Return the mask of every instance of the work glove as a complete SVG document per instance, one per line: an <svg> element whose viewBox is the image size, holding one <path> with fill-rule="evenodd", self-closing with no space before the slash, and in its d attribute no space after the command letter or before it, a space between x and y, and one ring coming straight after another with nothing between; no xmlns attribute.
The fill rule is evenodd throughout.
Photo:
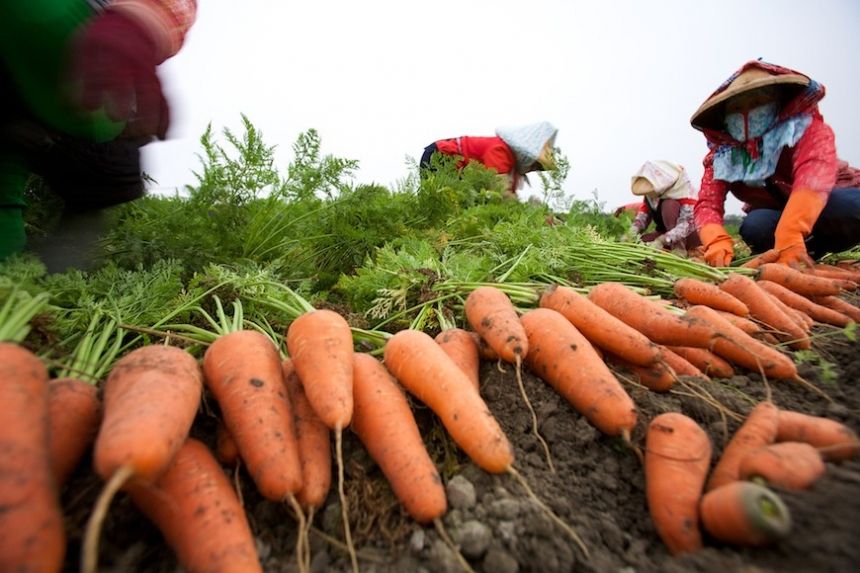
<svg viewBox="0 0 860 573"><path fill-rule="evenodd" d="M734 255L733 246L733 241L721 224L711 223L703 226L699 231L700 238L705 249L704 258L708 265L716 267L721 267L728 266L731 262Z"/></svg>
<svg viewBox="0 0 860 573"><path fill-rule="evenodd" d="M169 124L169 110L155 67L160 63L155 42L140 24L122 13L107 10L87 24L73 41L71 67L73 91L73 98L84 110L93 111L103 107L109 117L114 120L127 122L125 133L130 136L156 136L164 140Z"/></svg>
<svg viewBox="0 0 860 573"><path fill-rule="evenodd" d="M811 231L826 203L826 196L816 191L809 189L792 190L776 228L775 235L775 248L779 253L778 263L796 267L814 267L814 262L808 254L804 241Z"/></svg>

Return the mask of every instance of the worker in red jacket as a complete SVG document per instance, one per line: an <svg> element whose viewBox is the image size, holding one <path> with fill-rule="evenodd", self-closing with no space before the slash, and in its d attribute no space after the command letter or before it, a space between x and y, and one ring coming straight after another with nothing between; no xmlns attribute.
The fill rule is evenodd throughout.
<svg viewBox="0 0 860 573"><path fill-rule="evenodd" d="M196 15L196 0L5 0L0 3L0 93L4 94L0 114L0 260L23 249L27 242L23 218L25 189L30 173L38 174L54 193L62 197L65 207L55 235L29 244L40 253L51 271L77 265L76 257L87 258L103 225L102 208L138 198L144 194L138 149L155 138L164 139L169 123L169 109L155 68L178 51Z"/></svg>
<svg viewBox="0 0 860 573"><path fill-rule="evenodd" d="M442 154L462 157L461 167L471 161L476 161L497 172L505 178L506 188L510 196L515 196L526 174L533 171L555 169L554 143L558 130L547 121L524 126L498 129L494 137L482 137L464 136L436 141L425 148L419 166L424 169L430 168L432 155L437 152Z"/></svg>
<svg viewBox="0 0 860 573"><path fill-rule="evenodd" d="M759 61L749 61L731 76L701 105L691 118L691 125L705 134L710 149L703 162L705 169L694 213L695 223L705 249L705 259L712 266L727 266L734 256L732 239L723 227L724 201L729 191L745 203L746 214L739 233L755 255L775 248L779 254L778 262L793 266L813 265L812 259L851 248L860 243L860 172L837 158L833 129L824 121L817 104L825 95L825 87L797 71Z"/></svg>

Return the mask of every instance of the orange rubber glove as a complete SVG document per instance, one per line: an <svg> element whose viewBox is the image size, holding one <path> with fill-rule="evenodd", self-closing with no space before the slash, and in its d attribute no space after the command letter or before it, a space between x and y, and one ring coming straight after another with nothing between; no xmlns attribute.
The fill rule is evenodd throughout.
<svg viewBox="0 0 860 573"><path fill-rule="evenodd" d="M814 263L807 253L805 242L826 203L826 197L816 191L809 189L798 189L792 191L778 223L775 233L775 247L780 253L777 262L794 267L808 266L812 268Z"/></svg>
<svg viewBox="0 0 860 573"><path fill-rule="evenodd" d="M700 238L705 249L704 258L707 263L711 266L718 267L729 266L734 254L733 247L733 240L722 225L715 223L711 223L703 226L699 231Z"/></svg>

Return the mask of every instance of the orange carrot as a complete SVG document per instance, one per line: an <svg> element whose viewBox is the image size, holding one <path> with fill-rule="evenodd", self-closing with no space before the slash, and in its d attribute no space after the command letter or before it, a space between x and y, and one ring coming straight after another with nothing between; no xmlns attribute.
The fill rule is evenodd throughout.
<svg viewBox="0 0 860 573"><path fill-rule="evenodd" d="M677 296L694 305L705 305L717 310L725 311L743 317L748 317L750 313L746 305L735 297L722 290L718 286L691 278L681 278L674 283L674 291Z"/></svg>
<svg viewBox="0 0 860 573"><path fill-rule="evenodd" d="M504 433L480 396L474 389L466 376L429 335L416 330L402 330L386 342L384 354L386 367L405 388L437 414L453 439L478 466L491 473L500 473L508 470L514 462L513 450Z"/></svg>
<svg viewBox="0 0 860 573"><path fill-rule="evenodd" d="M777 420L778 410L772 402L766 401L760 403L752 410L743 424L735 433L731 440L726 446L706 485L706 490L709 491L731 482L739 480L739 467L742 460L749 452L771 444L775 441L777 433Z"/></svg>
<svg viewBox="0 0 860 573"><path fill-rule="evenodd" d="M642 366L650 366L662 360L660 348L640 332L617 318L584 296L569 288L561 286L553 286L540 298L540 307L557 311L564 316L594 345L624 359L625 361Z"/></svg>
<svg viewBox="0 0 860 573"><path fill-rule="evenodd" d="M734 375L734 371L731 365L726 361L708 350L699 348L673 346L668 348L674 353L683 358L706 375L715 378L729 378Z"/></svg>
<svg viewBox="0 0 860 573"><path fill-rule="evenodd" d="M548 383L596 427L605 434L613 436L628 434L636 424L636 410L633 402L603 361L597 356L588 340L562 315L552 309L540 308L527 312L521 319L529 340L530 352L526 357L526 364L532 371Z"/></svg>
<svg viewBox="0 0 860 573"><path fill-rule="evenodd" d="M516 363L519 356L520 361L528 354L528 342L516 310L507 295L496 287L484 286L473 290L466 299L465 306L466 317L472 327L496 352L505 362Z"/></svg>
<svg viewBox="0 0 860 573"><path fill-rule="evenodd" d="M816 303L841 313L847 316L854 322L860 322L860 308L836 296L827 296L823 297L812 297L812 300Z"/></svg>
<svg viewBox="0 0 860 573"><path fill-rule="evenodd" d="M64 560L66 541L61 510L53 480L48 448L49 437L48 374L43 364L36 356L16 344L0 342L0 402L3 408L3 421L0 425L0 551L0 571L60 571Z"/></svg>
<svg viewBox="0 0 860 573"><path fill-rule="evenodd" d="M778 298L760 287L758 288L787 316L788 316L807 337L811 329L814 325L813 319L804 313L787 305ZM793 349L806 349L811 348L811 341L807 340L803 340L790 345ZM756 286L760 285L757 281Z"/></svg>
<svg viewBox="0 0 860 573"><path fill-rule="evenodd" d="M179 561L189 573L218 571L243 573L263 571L257 555L255 539L251 531L244 511L229 481L209 450L199 441L189 438L178 452L169 468L153 485L136 483L128 487L132 500L143 513L158 526L167 541L176 553Z"/></svg>
<svg viewBox="0 0 860 573"><path fill-rule="evenodd" d="M702 546L701 534L698 525L698 506L711 458L711 445L708 436L697 423L683 414L672 412L656 416L648 426L646 438L645 468L647 501L651 516L658 534L673 555L700 550Z"/></svg>
<svg viewBox="0 0 860 573"><path fill-rule="evenodd" d="M388 480L395 494L409 514L420 523L428 523L443 515L447 509L446 494L439 474L426 450L413 415L405 396L382 364L368 354L356 353L354 376L354 414L352 427Z"/></svg>
<svg viewBox="0 0 860 573"><path fill-rule="evenodd" d="M742 268L758 268L764 264L771 263L775 263L779 258L781 252L777 249L771 249L753 258L749 261L741 265Z"/></svg>
<svg viewBox="0 0 860 573"><path fill-rule="evenodd" d="M706 348L710 346L717 335L711 328L697 320L686 317L676 316L658 304L637 294L620 283L601 283L590 290L588 298L603 309L643 334L654 342L660 344L681 346L685 345Z"/></svg>
<svg viewBox="0 0 860 573"><path fill-rule="evenodd" d="M702 371L683 357L664 346L663 351L665 360L669 367L678 375L697 377L707 380L711 380ZM708 352L704 349L699 349L705 352Z"/></svg>
<svg viewBox="0 0 860 573"><path fill-rule="evenodd" d="M452 328L440 332L435 339L437 343L469 378L477 392L480 386L479 372L480 362L479 349L471 333L459 328Z"/></svg>
<svg viewBox="0 0 860 573"><path fill-rule="evenodd" d="M640 384L653 391L658 392L667 392L672 388L676 381L677 377L673 371L667 367L665 362L661 362L647 367L633 364L615 355L609 354L605 357L607 362L618 366L630 372Z"/></svg>
<svg viewBox="0 0 860 573"><path fill-rule="evenodd" d="M822 456L828 461L842 461L854 458L860 451L860 443L856 434L848 427L834 420L781 409L778 414L778 427L776 437L776 441L804 442L821 449ZM842 443L843 447L835 447Z"/></svg>
<svg viewBox="0 0 860 573"><path fill-rule="evenodd" d="M717 313L731 324L742 331L751 336L758 336L761 332L761 328L751 320L723 311L717 311Z"/></svg>
<svg viewBox="0 0 860 573"><path fill-rule="evenodd" d="M481 360L496 361L500 359L499 355L490 347L488 343L475 332L470 331L469 333L479 350L479 356Z"/></svg>
<svg viewBox="0 0 860 573"><path fill-rule="evenodd" d="M843 314L818 304L805 297L794 292L776 283L768 281L758 281L758 285L764 290L777 298L787 305L804 313L816 321L837 326L843 327L850 323L852 319Z"/></svg>
<svg viewBox="0 0 860 573"><path fill-rule="evenodd" d="M856 283L860 283L860 272L841 267L819 263L815 265L813 272L816 276L833 279L850 281Z"/></svg>
<svg viewBox="0 0 860 573"><path fill-rule="evenodd" d="M240 459L238 446L230 431L226 426L223 421L219 419L216 428L216 449L215 454L219 462L230 467L236 466Z"/></svg>
<svg viewBox="0 0 860 573"><path fill-rule="evenodd" d="M203 362L206 384L220 405L225 425L236 442L239 454L261 494L271 501L281 501L291 494L295 494L302 488L302 477L292 411L284 384L280 358L277 348L268 337L257 331L239 330L220 336L206 351Z"/></svg>
<svg viewBox="0 0 860 573"><path fill-rule="evenodd" d="M743 480L764 479L769 486L790 490L802 490L807 489L825 473L826 468L817 449L809 444L800 442L781 442L751 451L742 459L739 468L739 477Z"/></svg>
<svg viewBox="0 0 860 573"><path fill-rule="evenodd" d="M799 294L806 296L819 296L838 295L841 290L839 282L831 279L826 279L803 273L785 265L773 263L763 265L759 268L757 280L768 280L779 284Z"/></svg>
<svg viewBox="0 0 860 573"><path fill-rule="evenodd" d="M731 544L753 546L763 545L786 537L791 529L791 520L789 510L778 496L766 488L754 483L742 481L735 481L708 492L702 498L699 511L704 529L714 539Z"/></svg>
<svg viewBox="0 0 860 573"><path fill-rule="evenodd" d="M733 295L747 305L752 316L778 331L777 337L785 341L804 340L808 342L808 338L803 330L799 328L793 320L784 314L768 295L758 287L754 281L742 275L735 273L729 276L724 282L720 284L720 288Z"/></svg>
<svg viewBox="0 0 860 573"><path fill-rule="evenodd" d="M96 385L81 380L70 378L50 380L48 387L49 395L49 449L55 483L60 487L64 484L94 441L101 419L101 406Z"/></svg>

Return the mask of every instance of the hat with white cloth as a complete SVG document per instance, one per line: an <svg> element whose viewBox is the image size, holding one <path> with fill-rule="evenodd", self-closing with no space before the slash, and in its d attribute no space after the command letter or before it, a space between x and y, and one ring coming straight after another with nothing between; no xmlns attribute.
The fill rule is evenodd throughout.
<svg viewBox="0 0 860 573"><path fill-rule="evenodd" d="M681 166L673 162L661 160L646 161L631 178L631 190L633 194L638 196L653 195L661 198L682 199L695 199L696 195L685 169Z"/></svg>
<svg viewBox="0 0 860 573"><path fill-rule="evenodd" d="M502 139L511 149L515 157L517 172L523 174L531 170L535 163L539 164L542 169L553 169L555 165L552 150L558 129L548 122L540 122L533 124L516 127L504 127L496 130L496 135Z"/></svg>

